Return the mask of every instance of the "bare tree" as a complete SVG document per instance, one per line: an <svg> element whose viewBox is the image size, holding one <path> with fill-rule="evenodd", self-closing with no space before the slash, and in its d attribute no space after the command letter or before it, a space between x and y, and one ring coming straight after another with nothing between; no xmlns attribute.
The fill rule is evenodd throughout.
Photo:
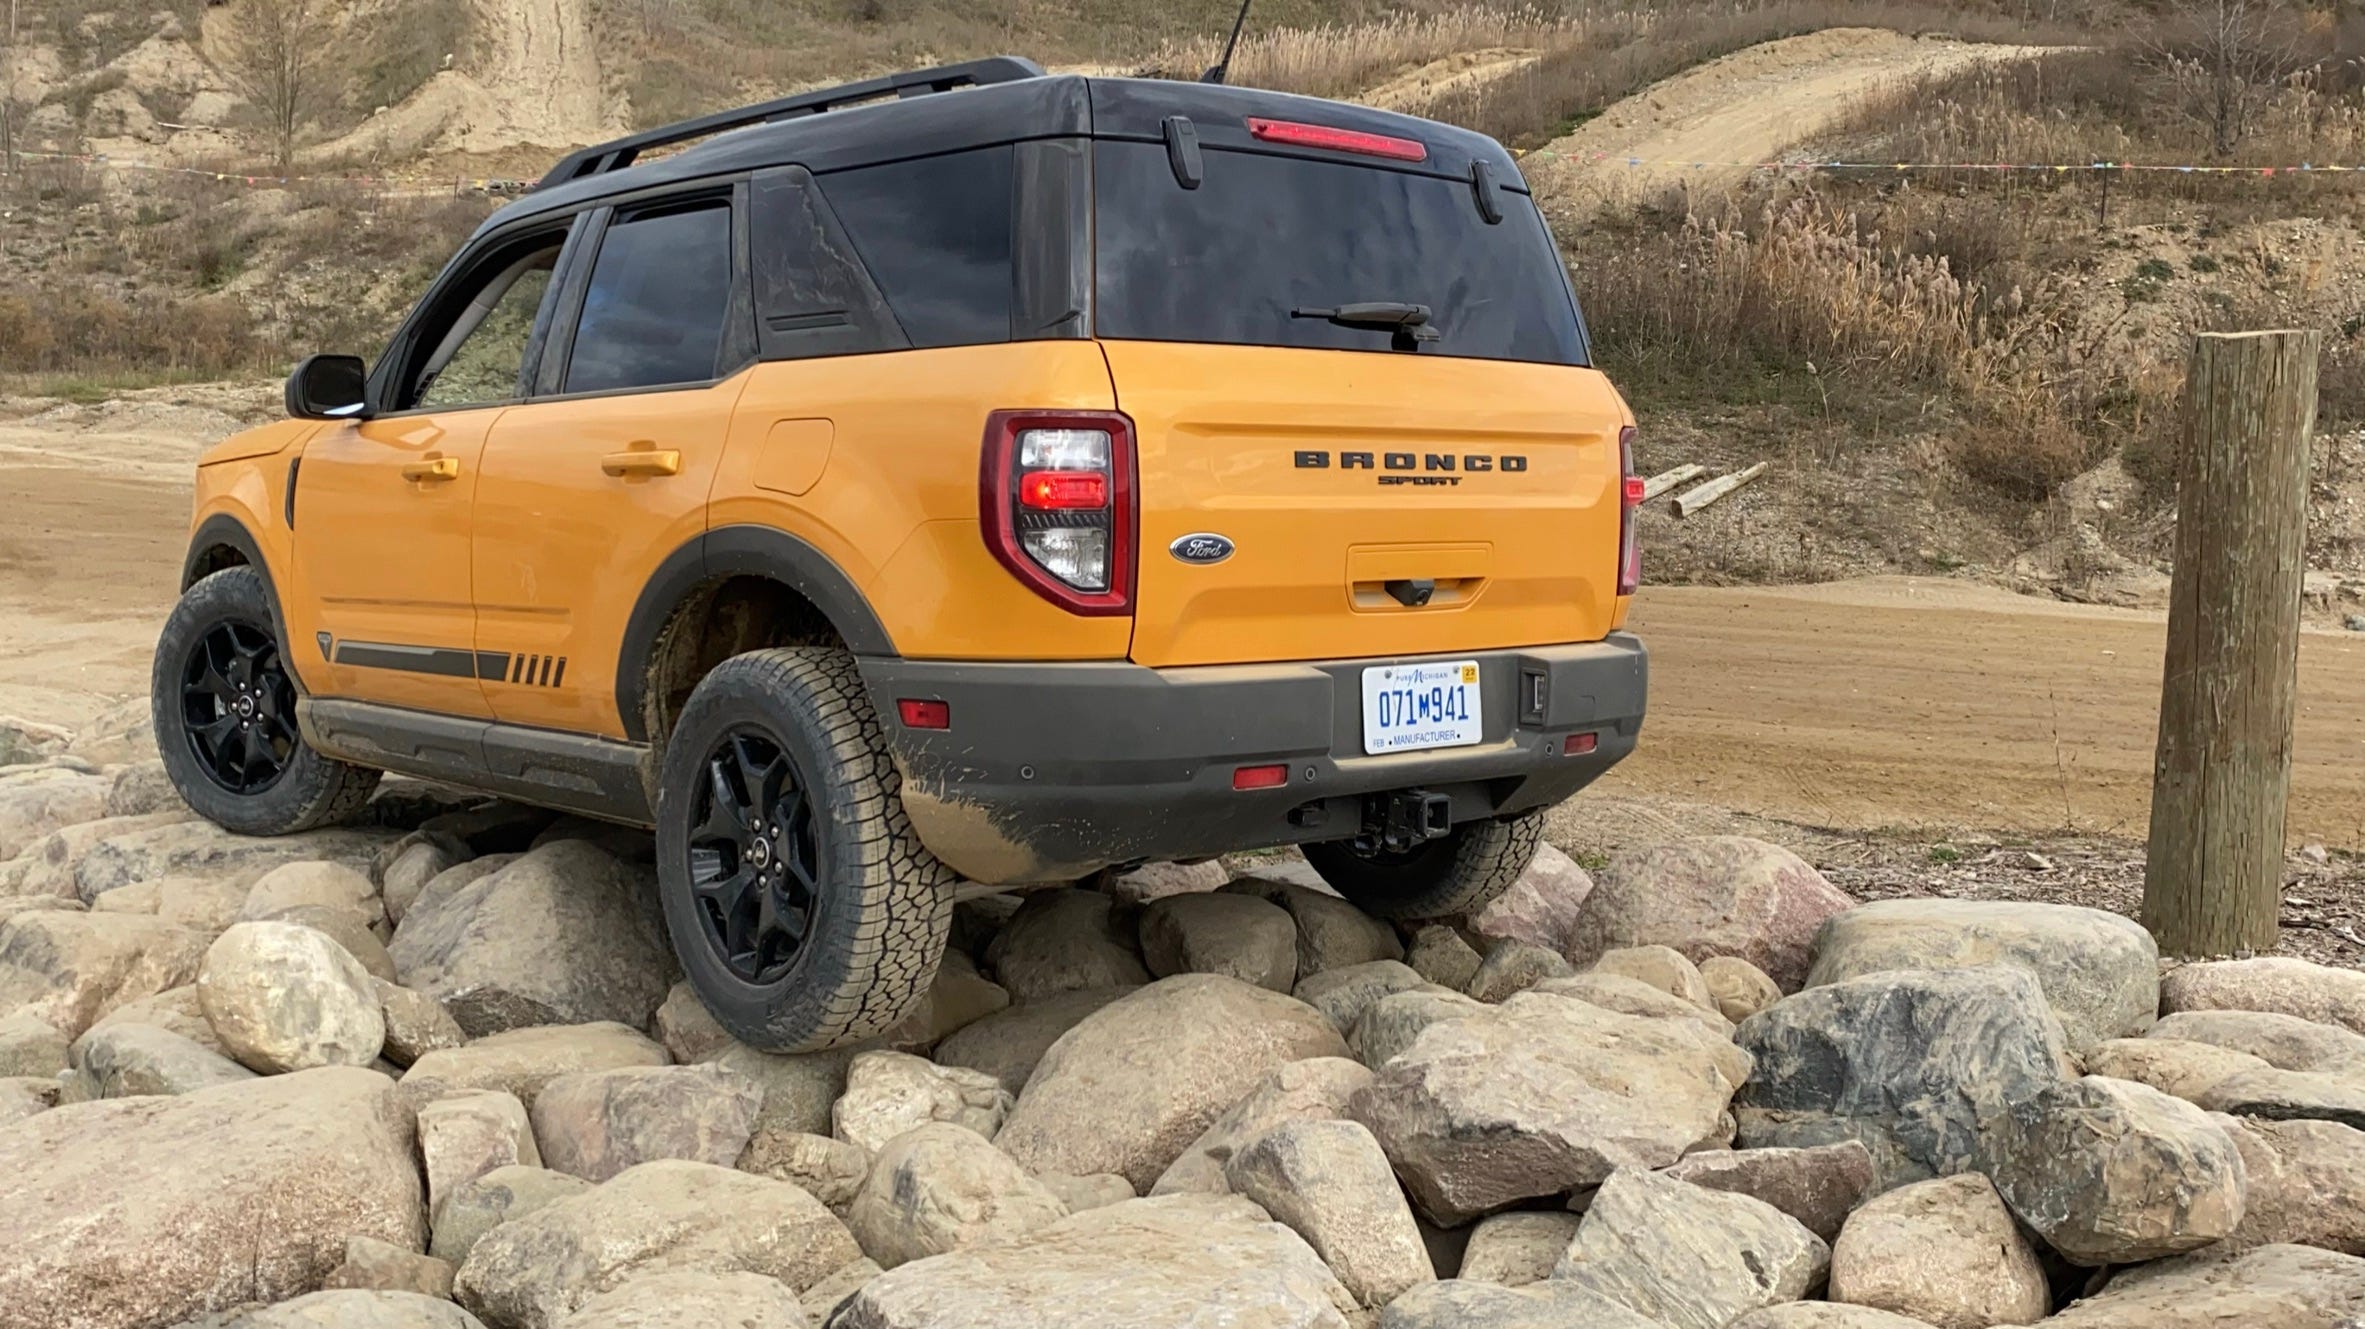
<svg viewBox="0 0 2365 1329"><path fill-rule="evenodd" d="M273 141L275 161L282 171L292 166L297 136L306 119L322 99L317 77L327 61L332 35L328 0L237 0L223 34L223 69L248 100L262 112Z"/></svg>
<svg viewBox="0 0 2365 1329"><path fill-rule="evenodd" d="M2282 83L2306 64L2304 35L2288 7L2273 0L2182 0L2166 25L2158 45L2188 113L2208 128L2216 155L2230 156Z"/></svg>

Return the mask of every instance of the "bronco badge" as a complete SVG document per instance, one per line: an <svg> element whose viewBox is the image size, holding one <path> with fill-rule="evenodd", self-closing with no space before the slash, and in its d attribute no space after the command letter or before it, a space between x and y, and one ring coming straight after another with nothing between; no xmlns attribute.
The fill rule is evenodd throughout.
<svg viewBox="0 0 2365 1329"><path fill-rule="evenodd" d="M1223 535L1203 532L1183 535L1172 542L1169 547L1170 552L1177 560L1196 565L1210 565L1222 562L1233 554L1235 547L1232 541Z"/></svg>

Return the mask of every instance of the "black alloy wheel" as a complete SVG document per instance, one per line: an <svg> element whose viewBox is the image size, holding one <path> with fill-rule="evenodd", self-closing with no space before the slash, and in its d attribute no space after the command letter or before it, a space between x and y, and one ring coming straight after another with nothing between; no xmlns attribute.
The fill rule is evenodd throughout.
<svg viewBox="0 0 2365 1329"><path fill-rule="evenodd" d="M761 730L738 726L725 733L710 749L702 765L704 778L693 803L688 844L690 886L707 944L734 976L753 985L775 982L794 967L813 926L820 896L823 848L803 777L781 743Z"/></svg>
<svg viewBox="0 0 2365 1329"><path fill-rule="evenodd" d="M187 742L202 771L223 790L240 796L259 793L277 784L295 759L300 742L295 721L295 694L270 631L246 622L221 622L202 635L187 656L182 672L181 699Z"/></svg>

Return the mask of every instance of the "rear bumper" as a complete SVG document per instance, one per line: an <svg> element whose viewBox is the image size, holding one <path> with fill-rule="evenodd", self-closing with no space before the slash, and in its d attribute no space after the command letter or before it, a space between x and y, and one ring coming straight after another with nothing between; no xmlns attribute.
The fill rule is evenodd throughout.
<svg viewBox="0 0 2365 1329"><path fill-rule="evenodd" d="M1128 663L968 663L865 658L860 662L904 781L904 801L918 836L932 851L971 881L999 885L1073 879L1114 863L1204 857L1237 850L1350 837L1360 830L1363 795L1415 788L1448 796L1456 823L1548 805L1584 787L1633 750L1644 714L1648 658L1639 638L1619 632L1598 643L1473 653L1482 672L1483 739L1476 745L1434 752L1366 756L1362 744L1360 670L1381 660L1153 669ZM950 730L912 730L897 722L899 699L941 700L951 706ZM1289 783L1269 790L1235 791L1235 768L1273 762L1290 766ZM1563 755L1565 739L1580 732L1597 735L1590 754Z"/></svg>

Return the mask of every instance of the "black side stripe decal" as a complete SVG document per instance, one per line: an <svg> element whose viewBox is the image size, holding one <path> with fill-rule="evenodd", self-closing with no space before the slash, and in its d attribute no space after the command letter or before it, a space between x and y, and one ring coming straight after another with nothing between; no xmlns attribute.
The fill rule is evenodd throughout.
<svg viewBox="0 0 2365 1329"><path fill-rule="evenodd" d="M564 680L566 657L380 643L341 641L334 643L334 662L340 665L384 669L446 677L472 678L538 687L558 687Z"/></svg>

